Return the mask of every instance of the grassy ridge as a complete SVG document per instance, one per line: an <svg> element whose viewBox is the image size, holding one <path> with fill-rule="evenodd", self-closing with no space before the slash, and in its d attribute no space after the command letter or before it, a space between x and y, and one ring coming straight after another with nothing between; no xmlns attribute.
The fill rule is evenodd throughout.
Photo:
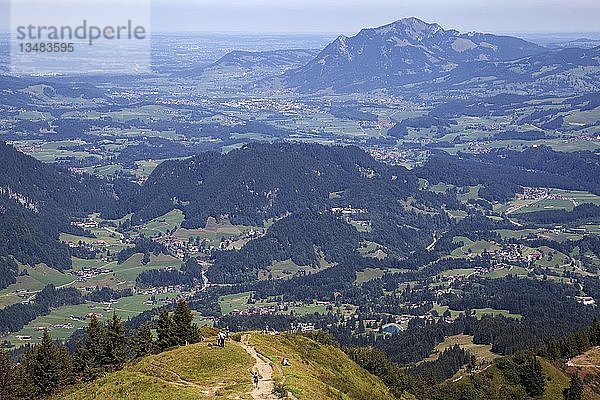
<svg viewBox="0 0 600 400"><path fill-rule="evenodd" d="M78 385L55 397L56 400L90 400L111 399L168 400L220 398L229 399L251 399L251 371L256 361L235 341L228 342L224 349L208 346L216 340L211 336L201 343L176 349L156 355L149 356L127 366L124 370L108 374L92 383ZM285 388L299 400L327 399L392 400L392 396L381 380L370 374L348 358L342 350L321 344L302 336L285 334L274 336L268 336L252 333L251 344L273 362L273 380L275 384L285 379ZM281 368L279 361L284 354L293 365Z"/></svg>
<svg viewBox="0 0 600 400"><path fill-rule="evenodd" d="M285 377L285 389L293 394L297 399L348 399L391 400L393 397L380 379L370 374L352 361L347 356L342 350L331 346L323 345L302 336L285 334L274 336L257 335L253 334L250 343L255 346L257 351L269 358L276 367L274 377L275 381L282 379L281 374ZM290 360L291 366L287 367L279 367L283 355Z"/></svg>
<svg viewBox="0 0 600 400"><path fill-rule="evenodd" d="M149 356L132 365L127 366L124 370L109 374L92 383L79 385L70 393L59 396L56 399L73 400L127 399L162 400L203 399L218 396L225 398L247 398L251 388L251 383L249 371L255 361L237 344L228 343L224 349L209 347L206 341L198 344L179 348L156 355Z"/></svg>

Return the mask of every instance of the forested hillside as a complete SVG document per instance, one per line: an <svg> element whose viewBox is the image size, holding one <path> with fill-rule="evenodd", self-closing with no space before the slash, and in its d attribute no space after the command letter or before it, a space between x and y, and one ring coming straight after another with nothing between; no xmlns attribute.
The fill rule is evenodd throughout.
<svg viewBox="0 0 600 400"><path fill-rule="evenodd" d="M11 260L13 258L24 264L33 264L44 263L51 267L62 270L71 268L70 251L58 240L59 232L83 233L81 229L75 227L70 224L72 218L85 216L91 212L103 212L109 215L118 210L118 197L114 188L120 186L110 184L95 177L86 175L76 175L52 165L43 163L16 150L10 145L0 142L0 224L2 228L0 233L0 269L3 273L2 287L14 282L15 269Z"/></svg>

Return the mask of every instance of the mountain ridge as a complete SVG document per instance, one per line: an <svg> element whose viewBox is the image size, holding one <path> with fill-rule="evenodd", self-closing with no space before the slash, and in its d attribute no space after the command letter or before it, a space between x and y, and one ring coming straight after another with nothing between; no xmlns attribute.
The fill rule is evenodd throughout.
<svg viewBox="0 0 600 400"><path fill-rule="evenodd" d="M464 33L451 29L446 30L438 24L425 22L415 17L409 17L376 28L365 28L351 38L341 35L331 43L315 58L301 68L289 71L285 75L286 85L304 90L317 90L331 87L335 89L360 88L372 88L417 82L438 77L454 69L462 63L477 61L506 61L542 53L547 49L519 38L474 32Z"/></svg>

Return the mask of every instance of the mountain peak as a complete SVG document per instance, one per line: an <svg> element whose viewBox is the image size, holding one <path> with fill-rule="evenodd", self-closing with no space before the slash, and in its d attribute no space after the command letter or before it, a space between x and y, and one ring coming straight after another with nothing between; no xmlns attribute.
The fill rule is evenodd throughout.
<svg viewBox="0 0 600 400"><path fill-rule="evenodd" d="M409 18L404 18L383 26L373 29L380 34L400 34L414 40L419 41L431 37L444 29L439 25L435 23L428 23L415 17L407 17Z"/></svg>
<svg viewBox="0 0 600 400"><path fill-rule="evenodd" d="M414 17L408 17L380 27L362 29L357 35L350 37L340 36L323 50L317 57L303 67L286 73L286 81L289 86L320 89L350 87L385 87L418 82L442 76L463 63L473 62L513 60L543 52L543 48L518 38L479 33L463 34L456 30L446 29L435 23L428 23Z"/></svg>
<svg viewBox="0 0 600 400"><path fill-rule="evenodd" d="M437 29L441 29L440 25L436 23L429 23L415 17L410 17L406 18L402 18L390 24L391 25L402 26L411 28L417 30L431 29L432 28Z"/></svg>

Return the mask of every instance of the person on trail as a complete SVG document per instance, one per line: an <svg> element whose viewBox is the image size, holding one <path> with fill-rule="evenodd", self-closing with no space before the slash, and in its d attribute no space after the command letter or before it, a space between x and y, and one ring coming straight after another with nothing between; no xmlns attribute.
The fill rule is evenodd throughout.
<svg viewBox="0 0 600 400"><path fill-rule="evenodd" d="M259 376L257 371L255 371L253 375L253 382L254 388L258 389L259 385Z"/></svg>
<svg viewBox="0 0 600 400"><path fill-rule="evenodd" d="M220 347L224 347L225 342L225 338L226 336L224 332L220 331L218 335L218 346Z"/></svg>

